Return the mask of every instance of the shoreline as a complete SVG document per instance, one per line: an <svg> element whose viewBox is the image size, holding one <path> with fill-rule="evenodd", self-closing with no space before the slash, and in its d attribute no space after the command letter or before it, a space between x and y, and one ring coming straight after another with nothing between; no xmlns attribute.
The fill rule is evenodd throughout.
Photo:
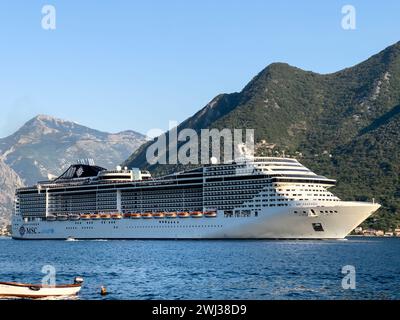
<svg viewBox="0 0 400 320"><path fill-rule="evenodd" d="M400 238L400 236L394 236L396 235L391 236L379 235L355 235L351 234L346 237L363 237L380 238Z"/></svg>

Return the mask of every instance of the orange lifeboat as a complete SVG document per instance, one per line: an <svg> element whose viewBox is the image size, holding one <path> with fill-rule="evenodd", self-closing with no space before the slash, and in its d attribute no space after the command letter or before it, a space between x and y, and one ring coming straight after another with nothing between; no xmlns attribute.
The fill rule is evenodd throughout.
<svg viewBox="0 0 400 320"><path fill-rule="evenodd" d="M141 218L141 214L139 213L131 213L130 216L131 219L140 219Z"/></svg>
<svg viewBox="0 0 400 320"><path fill-rule="evenodd" d="M164 218L164 213L158 212L154 213L153 212L153 217L157 219L158 219Z"/></svg>
<svg viewBox="0 0 400 320"><path fill-rule="evenodd" d="M81 214L80 216L82 220L87 220L91 219L91 216L88 214Z"/></svg>
<svg viewBox="0 0 400 320"><path fill-rule="evenodd" d="M110 219L111 217L111 215L106 213L102 213L104 214L100 214L100 217L103 219Z"/></svg>
<svg viewBox="0 0 400 320"><path fill-rule="evenodd" d="M217 217L217 212L215 211L209 211L205 213L204 216L208 218L213 218Z"/></svg>
<svg viewBox="0 0 400 320"><path fill-rule="evenodd" d="M179 212L178 215L179 218L186 218L190 217L190 214L187 212Z"/></svg>
<svg viewBox="0 0 400 320"><path fill-rule="evenodd" d="M203 217L203 213L199 211L194 211L196 212L192 212L191 215L192 218L199 218Z"/></svg>
<svg viewBox="0 0 400 320"><path fill-rule="evenodd" d="M145 212L147 213L143 213L141 214L142 218L147 219L151 219L153 218L153 214L149 212Z"/></svg>
<svg viewBox="0 0 400 320"><path fill-rule="evenodd" d="M166 218L176 218L177 216L178 215L174 212L168 212L166 213L165 214Z"/></svg>
<svg viewBox="0 0 400 320"><path fill-rule="evenodd" d="M113 213L115 214L111 214L111 218L114 219L122 219L123 218L122 214L118 213Z"/></svg>
<svg viewBox="0 0 400 320"><path fill-rule="evenodd" d="M90 215L90 218L94 220L98 220L101 219L101 215L99 214L94 214Z"/></svg>

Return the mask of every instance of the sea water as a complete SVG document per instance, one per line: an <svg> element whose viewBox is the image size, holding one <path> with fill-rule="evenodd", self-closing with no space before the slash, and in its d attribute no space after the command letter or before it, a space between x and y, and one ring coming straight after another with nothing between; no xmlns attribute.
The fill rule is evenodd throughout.
<svg viewBox="0 0 400 320"><path fill-rule="evenodd" d="M203 241L199 240L145 241L130 240L122 241L20 241L7 238L0 238L0 281L9 281L29 283L41 283L43 277L49 276L49 270L55 271L56 284L72 283L75 276L83 276L85 283L77 299L400 299L400 238L377 238L349 237L347 241L272 241L254 240L250 241L228 240ZM104 297L100 295L100 286L105 286L109 294ZM351 275L345 270L355 270Z"/></svg>

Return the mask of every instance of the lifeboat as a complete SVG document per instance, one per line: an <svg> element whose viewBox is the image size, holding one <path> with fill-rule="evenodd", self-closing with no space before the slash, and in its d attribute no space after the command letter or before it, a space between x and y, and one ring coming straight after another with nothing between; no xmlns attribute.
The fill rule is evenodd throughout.
<svg viewBox="0 0 400 320"><path fill-rule="evenodd" d="M165 218L163 217L165 216L164 213L158 212L157 213L153 213L153 217L157 219Z"/></svg>
<svg viewBox="0 0 400 320"><path fill-rule="evenodd" d="M215 211L209 211L205 213L204 216L208 218L213 218L217 217L217 212Z"/></svg>
<svg viewBox="0 0 400 320"><path fill-rule="evenodd" d="M92 217L88 214L81 214L80 216L82 220L88 220Z"/></svg>
<svg viewBox="0 0 400 320"><path fill-rule="evenodd" d="M82 277L76 277L73 284L59 285L53 286L30 284L19 283L11 282L0 282L0 296L3 297L34 298L40 298L62 296L69 296L76 295L81 289L83 281Z"/></svg>
<svg viewBox="0 0 400 320"><path fill-rule="evenodd" d="M111 218L114 219L122 219L123 218L122 214L118 213L113 213L115 214L111 214Z"/></svg>
<svg viewBox="0 0 400 320"><path fill-rule="evenodd" d="M177 216L178 215L174 212L167 212L166 214L165 212L165 217L168 218L176 218Z"/></svg>
<svg viewBox="0 0 400 320"><path fill-rule="evenodd" d="M78 214L70 214L69 217L70 220L79 220L80 219L80 215Z"/></svg>
<svg viewBox="0 0 400 320"><path fill-rule="evenodd" d="M111 215L106 213L102 213L104 214L100 214L101 219L110 219L111 217Z"/></svg>
<svg viewBox="0 0 400 320"><path fill-rule="evenodd" d="M99 214L94 214L90 215L90 218L94 220L98 220L101 219L101 215Z"/></svg>
<svg viewBox="0 0 400 320"><path fill-rule="evenodd" d="M50 215L46 217L46 220L49 221L54 221L58 218L57 217L53 215Z"/></svg>
<svg viewBox="0 0 400 320"><path fill-rule="evenodd" d="M68 220L68 216L66 215L57 215L57 220L60 221L64 221Z"/></svg>
<svg viewBox="0 0 400 320"><path fill-rule="evenodd" d="M140 219L141 218L141 214L139 213L131 213L130 216L131 219Z"/></svg>
<svg viewBox="0 0 400 320"><path fill-rule="evenodd" d="M190 217L190 214L187 212L179 212L178 215L179 218L186 218Z"/></svg>
<svg viewBox="0 0 400 320"><path fill-rule="evenodd" d="M153 218L153 217L152 213L148 212L144 213L143 214L142 212L141 217L145 219L149 219Z"/></svg>
<svg viewBox="0 0 400 320"><path fill-rule="evenodd" d="M129 218L127 219L131 218L131 213L126 213L122 216L125 218Z"/></svg>
<svg viewBox="0 0 400 320"><path fill-rule="evenodd" d="M191 215L192 218L199 218L203 217L203 213L199 211L195 211L197 212L192 212Z"/></svg>

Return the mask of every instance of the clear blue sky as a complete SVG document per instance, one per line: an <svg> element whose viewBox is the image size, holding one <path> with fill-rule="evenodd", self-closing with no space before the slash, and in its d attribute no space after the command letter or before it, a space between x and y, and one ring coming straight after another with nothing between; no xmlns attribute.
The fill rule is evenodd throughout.
<svg viewBox="0 0 400 320"><path fill-rule="evenodd" d="M26 121L37 114L47 114L75 121L93 128L113 132L131 129L145 133L152 128L167 129L169 120L182 121L204 106L218 93L239 91L255 75L270 63L279 61L321 73L329 73L358 63L388 46L400 40L400 0L374 1L359 0L339 1L248 0L154 1L111 1L1 0L0 5L0 137L10 134ZM342 30L341 25L341 7L347 3L355 6L357 15L356 30ZM57 11L56 30L47 32L41 28L42 8L46 4L54 5Z"/></svg>

